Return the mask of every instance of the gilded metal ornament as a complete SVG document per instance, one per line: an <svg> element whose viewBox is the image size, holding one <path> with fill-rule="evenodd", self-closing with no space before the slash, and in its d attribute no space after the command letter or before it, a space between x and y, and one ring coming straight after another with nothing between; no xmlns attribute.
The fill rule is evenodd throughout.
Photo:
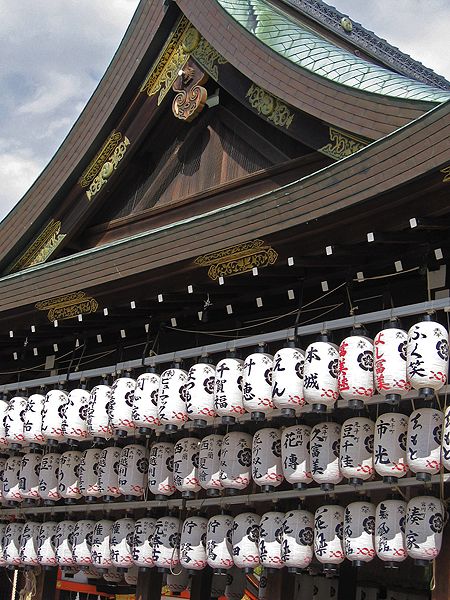
<svg viewBox="0 0 450 600"><path fill-rule="evenodd" d="M329 130L330 142L318 151L336 160L339 160L351 155L366 146L369 142L366 140L330 126Z"/></svg>
<svg viewBox="0 0 450 600"><path fill-rule="evenodd" d="M45 262L47 259L61 243L65 237L65 234L60 233L61 229L61 221L56 221L52 219L41 232L38 236L27 249L9 269L8 272L11 273Z"/></svg>
<svg viewBox="0 0 450 600"><path fill-rule="evenodd" d="M125 137L123 139L116 147L109 158L103 164L98 175L93 180L86 192L88 200L91 200L102 188L113 173L124 156L127 149L130 144L129 138Z"/></svg>
<svg viewBox="0 0 450 600"><path fill-rule="evenodd" d="M78 182L80 186L84 188L88 187L100 172L105 162L110 159L113 153L122 140L122 134L119 132L113 131L107 139L100 150L83 173Z"/></svg>
<svg viewBox="0 0 450 600"><path fill-rule="evenodd" d="M206 103L207 99L207 90L202 86L208 79L208 75L199 69L195 63L188 63L180 73L173 86L173 89L177 94L174 99L172 105L173 114L181 120L189 122L199 115Z"/></svg>
<svg viewBox="0 0 450 600"><path fill-rule="evenodd" d="M50 322L57 321L78 317L78 315L85 315L95 313L99 305L97 300L87 294L83 291L78 291L39 302L35 304L35 309L42 311L47 311L47 316Z"/></svg>
<svg viewBox="0 0 450 600"><path fill-rule="evenodd" d="M445 174L444 175L442 182L450 182L450 165L446 167L442 169L441 168L441 173Z"/></svg>
<svg viewBox="0 0 450 600"><path fill-rule="evenodd" d="M246 99L250 105L261 115L278 127L283 127L288 129L292 123L294 118L294 114L287 105L282 102L277 98L258 86L252 83L246 94Z"/></svg>

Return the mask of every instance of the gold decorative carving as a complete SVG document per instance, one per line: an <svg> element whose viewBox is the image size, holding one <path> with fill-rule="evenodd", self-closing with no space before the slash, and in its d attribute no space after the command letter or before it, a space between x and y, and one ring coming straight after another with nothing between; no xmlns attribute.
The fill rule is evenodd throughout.
<svg viewBox="0 0 450 600"><path fill-rule="evenodd" d="M45 262L66 236L60 233L61 227L61 222L52 219L28 248L10 268L8 272L15 272Z"/></svg>
<svg viewBox="0 0 450 600"><path fill-rule="evenodd" d="M83 173L79 181L80 186L84 188L88 187L100 172L105 162L110 159L114 151L122 140L122 134L119 132L113 131L105 142L101 149Z"/></svg>
<svg viewBox="0 0 450 600"><path fill-rule="evenodd" d="M246 98L250 105L260 114L279 127L289 128L293 121L294 115L287 105L283 103L277 98L254 84L252 84L246 94Z"/></svg>
<svg viewBox="0 0 450 600"><path fill-rule="evenodd" d="M227 277L236 275L251 271L254 267L263 268L275 264L279 254L262 240L257 239L244 243L233 246L214 252L199 256L195 260L195 264L202 266L209 266L208 275L214 281L221 277Z"/></svg>
<svg viewBox="0 0 450 600"><path fill-rule="evenodd" d="M205 106L207 99L207 90L202 86L208 79L208 75L201 71L195 63L189 63L193 66L186 65L173 85L173 89L177 94L174 99L172 105L172 109L175 116L181 120L189 122L198 116Z"/></svg>
<svg viewBox="0 0 450 600"><path fill-rule="evenodd" d="M368 141L330 126L329 130L330 142L325 146L319 149L320 152L334 159L339 160L351 155L364 147L368 144Z"/></svg>
<svg viewBox="0 0 450 600"><path fill-rule="evenodd" d="M76 317L79 315L85 315L95 313L99 305L96 299L88 295L83 291L79 291L56 297L36 303L35 308L41 311L47 311L47 316L50 322L57 320L64 320Z"/></svg>
<svg viewBox="0 0 450 600"><path fill-rule="evenodd" d="M116 169L123 157L130 143L129 138L125 137L123 139L116 147L109 158L104 162L98 175L94 179L86 191L87 198L90 200L99 192Z"/></svg>
<svg viewBox="0 0 450 600"><path fill-rule="evenodd" d="M446 167L442 169L441 168L441 173L445 174L444 175L442 182L450 182L450 165Z"/></svg>
<svg viewBox="0 0 450 600"><path fill-rule="evenodd" d="M222 57L220 53L216 50L202 37L196 47L192 52L192 56L208 73L214 80L218 81L218 65L226 64L227 63L226 59Z"/></svg>

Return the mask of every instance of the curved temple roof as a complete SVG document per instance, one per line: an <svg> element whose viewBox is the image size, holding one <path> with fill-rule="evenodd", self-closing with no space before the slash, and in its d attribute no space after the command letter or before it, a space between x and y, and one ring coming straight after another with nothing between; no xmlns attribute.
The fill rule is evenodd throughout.
<svg viewBox="0 0 450 600"><path fill-rule="evenodd" d="M216 0L220 6L242 26L263 43L288 60L309 71L337 83L367 92L393 97L437 103L444 102L450 99L450 93L409 78L367 61L332 43L305 25L296 21L264 0Z"/></svg>

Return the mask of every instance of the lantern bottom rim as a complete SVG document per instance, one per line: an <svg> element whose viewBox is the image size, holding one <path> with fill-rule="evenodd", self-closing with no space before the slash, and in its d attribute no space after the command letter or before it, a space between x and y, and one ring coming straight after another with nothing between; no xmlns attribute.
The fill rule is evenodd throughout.
<svg viewBox="0 0 450 600"><path fill-rule="evenodd" d="M303 482L296 482L298 483L294 483L292 487L294 488L292 489L303 490L307 489L308 486L309 485Z"/></svg>
<svg viewBox="0 0 450 600"><path fill-rule="evenodd" d="M193 427L196 428L205 428L207 425L207 421L204 419L200 419L198 418L193 420Z"/></svg>
<svg viewBox="0 0 450 600"><path fill-rule="evenodd" d="M355 486L360 486L363 484L363 480L357 477L351 477L349 478L348 479L348 484L357 487Z"/></svg>
<svg viewBox="0 0 450 600"><path fill-rule="evenodd" d="M194 492L190 491L183 491L181 495L183 499L189 500L194 499L195 499L196 494Z"/></svg>
<svg viewBox="0 0 450 600"><path fill-rule="evenodd" d="M140 573L148 573L152 571L152 568L150 567L138 567L139 574Z"/></svg>
<svg viewBox="0 0 450 600"><path fill-rule="evenodd" d="M225 488L225 496L234 496L239 495L241 491L240 489L232 488Z"/></svg>
<svg viewBox="0 0 450 600"><path fill-rule="evenodd" d="M351 399L349 400L348 401L348 408L354 410L360 410L364 408L364 403L362 400L358 399Z"/></svg>
<svg viewBox="0 0 450 600"><path fill-rule="evenodd" d="M415 559L413 563L417 566L425 567L429 565L431 561L424 559Z"/></svg>
<svg viewBox="0 0 450 600"><path fill-rule="evenodd" d="M327 405L319 403L315 403L313 404L312 405L312 409L311 409L313 413L326 413L327 411Z"/></svg>
<svg viewBox="0 0 450 600"><path fill-rule="evenodd" d="M93 442L94 444L103 445L106 443L106 439L101 437L95 436L93 438Z"/></svg>
<svg viewBox="0 0 450 600"><path fill-rule="evenodd" d="M421 398L434 397L435 394L435 390L433 388L429 387L422 387L424 388L419 388L419 397Z"/></svg>
<svg viewBox="0 0 450 600"><path fill-rule="evenodd" d="M152 431L152 429L151 428L143 427L139 427L138 432L139 434L144 435L151 435Z"/></svg>
<svg viewBox="0 0 450 600"><path fill-rule="evenodd" d="M236 423L236 418L233 416L222 416L221 419L222 424L227 425L232 425Z"/></svg>
<svg viewBox="0 0 450 600"><path fill-rule="evenodd" d="M178 426L173 424L166 424L164 428L164 432L169 434L174 433L178 431Z"/></svg>
<svg viewBox="0 0 450 600"><path fill-rule="evenodd" d="M430 473L422 472L418 472L420 473L416 473L416 480L423 482L430 482L431 480L431 475Z"/></svg>
<svg viewBox="0 0 450 600"><path fill-rule="evenodd" d="M209 497L219 497L220 495L220 490L212 488L206 490L206 496Z"/></svg>
<svg viewBox="0 0 450 600"><path fill-rule="evenodd" d="M335 485L331 483L323 483L321 484L320 485L320 489L325 492L330 492L334 491L335 487Z"/></svg>
<svg viewBox="0 0 450 600"><path fill-rule="evenodd" d="M386 394L385 399L388 404L394 405L398 405L401 399L401 395L396 393L389 393L391 394Z"/></svg>
<svg viewBox="0 0 450 600"><path fill-rule="evenodd" d="M400 564L394 561L385 561L384 563L384 567L388 569L398 569Z"/></svg>
<svg viewBox="0 0 450 600"><path fill-rule="evenodd" d="M296 409L290 408L282 408L281 410L281 414L283 417L290 418L295 418L296 415L295 410Z"/></svg>
<svg viewBox="0 0 450 600"><path fill-rule="evenodd" d="M258 411L252 411L251 414L251 420L256 422L265 421L266 419L266 415L264 412Z"/></svg>

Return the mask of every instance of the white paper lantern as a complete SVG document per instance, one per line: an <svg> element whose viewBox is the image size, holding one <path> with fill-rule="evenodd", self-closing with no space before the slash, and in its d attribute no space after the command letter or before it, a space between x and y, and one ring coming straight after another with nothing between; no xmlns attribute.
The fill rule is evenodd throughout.
<svg viewBox="0 0 450 600"><path fill-rule="evenodd" d="M7 458L4 456L0 456L0 504L2 505L6 504L6 499L4 499L3 494L3 479L6 462ZM0 555L0 559L1 561L1 557Z"/></svg>
<svg viewBox="0 0 450 600"><path fill-rule="evenodd" d="M400 478L406 475L408 471L406 456L406 451L408 420L406 415L398 413L387 413L379 416L375 424L374 443L374 467L376 472L383 477L384 483L394 483Z"/></svg>
<svg viewBox="0 0 450 600"><path fill-rule="evenodd" d="M172 569L180 564L179 552L181 532L181 523L179 519L175 517L167 516L159 519L156 523L153 538L153 560L156 567L167 570Z"/></svg>
<svg viewBox="0 0 450 600"><path fill-rule="evenodd" d="M164 500L165 498L174 494L176 490L173 479L174 447L172 443L159 442L152 445L149 458L148 483L148 489L154 495L156 500Z"/></svg>
<svg viewBox="0 0 450 600"><path fill-rule="evenodd" d="M284 513L275 511L271 511L262 515L260 523L259 540L259 553L261 565L267 569L281 569L284 565L281 557L282 549L282 537L284 517Z"/></svg>
<svg viewBox="0 0 450 600"><path fill-rule="evenodd" d="M147 475L149 463L148 458L148 452L145 446L134 444L123 447L121 454L119 465L119 475L118 480L120 493L124 495L124 500L131 500L143 496L147 483Z"/></svg>
<svg viewBox="0 0 450 600"><path fill-rule="evenodd" d="M106 502L108 502L120 496L119 486L118 481L119 465L121 450L119 447L111 446L103 449L100 454L98 470L98 484L100 493Z"/></svg>
<svg viewBox="0 0 450 600"><path fill-rule="evenodd" d="M227 358L220 360L216 367L215 378L214 407L217 415L221 417L224 424L234 424L246 412L243 403L243 361L235 357L235 352L230 352Z"/></svg>
<svg viewBox="0 0 450 600"><path fill-rule="evenodd" d="M259 553L259 536L260 516L256 514L248 512L244 512L237 515L234 520L232 535L233 555L234 562L236 566L248 573L253 571L254 568L260 564Z"/></svg>
<svg viewBox="0 0 450 600"><path fill-rule="evenodd" d="M421 481L430 481L432 476L439 472L441 464L441 442L443 418L443 413L438 410L430 408L422 408L412 412L409 419L407 434L407 459L408 465L411 471L416 474L416 478Z"/></svg>
<svg viewBox="0 0 450 600"><path fill-rule="evenodd" d="M342 475L339 466L339 451L340 443L341 425L331 422L323 422L313 427L311 431L310 442L310 457L311 473L314 481L318 483L324 491L332 491L335 485L339 483L342 479Z"/></svg>
<svg viewBox="0 0 450 600"><path fill-rule="evenodd" d="M100 570L101 572L108 569L112 566L110 551L110 541L113 523L111 520L104 519L96 522L93 530L91 552L92 563L95 568Z"/></svg>
<svg viewBox="0 0 450 600"><path fill-rule="evenodd" d="M392 499L380 502L376 508L375 521L375 548L377 556L389 567L397 566L395 564L405 560L407 556L405 533L406 510L407 506L405 501Z"/></svg>
<svg viewBox="0 0 450 600"><path fill-rule="evenodd" d="M81 494L86 500L86 502L94 502L97 497L98 499L101 495L98 483L99 461L101 452L100 449L94 448L89 448L83 452L79 469L79 486Z"/></svg>
<svg viewBox="0 0 450 600"><path fill-rule="evenodd" d="M150 517L144 517L135 521L134 535L132 547L132 555L134 564L139 567L139 571L144 572L154 567L153 554L153 536L157 520Z"/></svg>
<svg viewBox="0 0 450 600"><path fill-rule="evenodd" d="M63 418L62 424L63 432L70 445L76 445L77 442L81 442L90 438L87 421L90 399L90 392L82 388L72 390L69 394Z"/></svg>
<svg viewBox="0 0 450 600"><path fill-rule="evenodd" d="M289 342L288 346L279 350L274 356L273 364L272 383L272 395L274 406L281 410L282 415L288 417L295 417L297 411L299 411L305 404L303 389L304 352L296 347L294 342Z"/></svg>
<svg viewBox="0 0 450 600"><path fill-rule="evenodd" d="M13 449L20 449L24 443L24 423L23 419L27 402L26 398L19 396L14 396L9 400L7 409L6 410L4 418L4 424L6 441L9 447Z"/></svg>
<svg viewBox="0 0 450 600"><path fill-rule="evenodd" d="M196 571L204 569L207 565L206 556L206 536L208 520L204 517L195 516L187 517L184 522L181 533L180 550L180 562L183 567L189 571Z"/></svg>
<svg viewBox="0 0 450 600"><path fill-rule="evenodd" d="M186 570L181 568L177 568L176 572L172 573L168 572L167 575L165 587L171 594L180 595L189 585L189 575Z"/></svg>
<svg viewBox="0 0 450 600"><path fill-rule="evenodd" d="M407 338L407 332L396 327L396 322L394 319L389 326L378 333L374 340L374 364L375 382L378 393L385 397L386 401L392 403L397 404L402 397L412 388L407 379L406 366Z"/></svg>
<svg viewBox="0 0 450 600"><path fill-rule="evenodd" d="M227 600L240 600L244 597L246 585L247 580L244 572L240 569L236 567L233 567L227 571L226 580L225 596Z"/></svg>
<svg viewBox="0 0 450 600"><path fill-rule="evenodd" d="M106 582L111 583L121 583L123 578L123 573L121 572L119 573L116 568L112 567L103 573L103 578Z"/></svg>
<svg viewBox="0 0 450 600"><path fill-rule="evenodd" d="M23 417L23 425L24 445L29 445L31 449L35 449L39 448L46 443L46 438L42 432L42 410L44 405L45 397L44 395L38 393L32 394L27 398L25 410Z"/></svg>
<svg viewBox="0 0 450 600"><path fill-rule="evenodd" d="M375 530L375 514L376 508L373 503L361 501L363 502L353 502L347 505L344 515L344 550L346 558L352 562L353 566L360 566L364 563L369 562L375 557L375 542L374 538Z"/></svg>
<svg viewBox="0 0 450 600"><path fill-rule="evenodd" d="M194 438L183 438L175 444L174 451L174 471L173 476L176 489L182 493L182 497L189 499L194 497L195 493L201 489L198 477L198 471L199 449L200 443L198 439Z"/></svg>
<svg viewBox="0 0 450 600"><path fill-rule="evenodd" d="M21 564L25 566L29 566L33 567L38 565L39 563L37 551L38 547L38 538L40 526L40 523L28 521L24 524L21 532L19 553Z"/></svg>
<svg viewBox="0 0 450 600"><path fill-rule="evenodd" d="M132 411L132 418L135 426L141 434L148 435L156 428L160 426L158 414L158 394L160 382L160 377L156 372L155 367L150 367L148 371L140 375L136 381L136 387L134 393L134 401Z"/></svg>
<svg viewBox="0 0 450 600"><path fill-rule="evenodd" d="M220 459L223 436L216 434L212 434L203 438L200 443L198 477L200 485L205 490L208 497L220 496L220 492L222 489L222 484L220 480Z"/></svg>
<svg viewBox="0 0 450 600"><path fill-rule="evenodd" d="M252 420L265 420L267 416L273 412L274 404L272 398L272 380L273 358L272 356L264 352L264 347L260 346L257 352L253 353L246 357L243 369L243 404L246 411L250 412Z"/></svg>
<svg viewBox="0 0 450 600"><path fill-rule="evenodd" d="M194 426L203 427L212 422L216 416L214 405L215 367L205 362L199 362L190 368L188 374L188 379L185 388L186 411L190 419L194 422Z"/></svg>
<svg viewBox="0 0 450 600"><path fill-rule="evenodd" d="M293 510L285 514L283 524L281 559L291 572L295 572L299 569L304 569L308 567L313 558L314 526L314 515L308 511L302 510Z"/></svg>
<svg viewBox="0 0 450 600"><path fill-rule="evenodd" d="M362 330L354 329L349 336L342 341L339 348L339 392L343 399L347 401L350 408L361 409L366 401L374 395L374 348L372 340L360 334Z"/></svg>
<svg viewBox="0 0 450 600"><path fill-rule="evenodd" d="M57 523L53 521L48 521L41 524L39 529L38 536L37 553L39 564L45 568L51 568L57 564L54 543L54 537L56 533Z"/></svg>
<svg viewBox="0 0 450 600"><path fill-rule="evenodd" d="M112 565L121 570L133 566L132 550L135 525L135 520L128 518L121 518L114 522L111 530L110 545L110 549Z"/></svg>
<svg viewBox="0 0 450 600"><path fill-rule="evenodd" d="M54 453L46 453L42 457L39 474L39 495L44 501L44 505L51 505L58 501L60 497L58 486L59 466L60 454Z"/></svg>
<svg viewBox="0 0 450 600"><path fill-rule="evenodd" d="M186 411L185 392L185 386L187 382L187 372L175 366L179 363L175 363L174 368L168 369L163 372L161 376L158 394L158 415L161 425L164 425L166 433L177 431L189 418Z"/></svg>
<svg viewBox="0 0 450 600"><path fill-rule="evenodd" d="M72 549L73 535L75 527L75 521L63 520L57 524L54 540L55 553L57 564L62 568L75 566Z"/></svg>
<svg viewBox="0 0 450 600"><path fill-rule="evenodd" d="M440 551L442 542L442 534L444 527L444 521L445 509L441 500L432 496L418 496L409 501L407 507L405 536L408 556L414 559L416 564L421 565L429 564L430 561L437 557Z"/></svg>
<svg viewBox="0 0 450 600"><path fill-rule="evenodd" d="M109 439L113 436L113 431L110 420L111 387L103 383L94 387L91 391L89 401L87 423L89 435L93 437L94 442L100 442Z"/></svg>
<svg viewBox="0 0 450 600"><path fill-rule="evenodd" d="M18 566L21 564L20 549L21 535L24 524L20 522L11 522L6 525L2 541L2 546L3 560L7 567L12 567Z"/></svg>
<svg viewBox="0 0 450 600"><path fill-rule="evenodd" d="M219 574L223 574L234 565L233 558L232 537L233 519L230 515L220 514L210 518L207 524L206 549L207 562L210 567L214 569L214 573Z"/></svg>
<svg viewBox="0 0 450 600"><path fill-rule="evenodd" d="M407 354L407 375L412 388L419 390L419 396L432 396L447 383L448 371L448 332L442 325L434 321L430 315L425 315L424 320L412 326L408 331Z"/></svg>
<svg viewBox="0 0 450 600"><path fill-rule="evenodd" d="M268 492L272 491L282 483L284 478L282 470L281 451L281 434L279 429L271 428L263 428L256 432L253 437L252 450L252 477L255 483L261 487L262 491Z"/></svg>
<svg viewBox="0 0 450 600"><path fill-rule="evenodd" d="M35 500L39 499L39 477L42 455L34 453L27 453L22 458L19 479L19 488L22 498L30 500Z"/></svg>
<svg viewBox="0 0 450 600"><path fill-rule="evenodd" d="M51 389L45 396L42 408L42 434L46 437L48 446L56 446L66 440L63 432L63 420L66 407L68 400L68 395L61 389Z"/></svg>
<svg viewBox="0 0 450 600"><path fill-rule="evenodd" d="M20 491L20 487L19 483L21 463L22 456L10 456L6 461L2 481L2 493L4 500L10 503L14 503L21 502L23 498Z"/></svg>
<svg viewBox="0 0 450 600"><path fill-rule="evenodd" d="M283 429L281 439L281 452L282 468L285 479L296 489L304 489L307 485L313 481L311 473L310 462L310 441L311 427L304 425L295 425Z"/></svg>
<svg viewBox="0 0 450 600"><path fill-rule="evenodd" d="M234 431L225 435L222 443L220 469L220 479L223 487L227 495L237 494L248 486L250 482L250 476L252 461L252 435L242 432Z"/></svg>
<svg viewBox="0 0 450 600"><path fill-rule="evenodd" d="M6 438L5 426L4 419L8 406L8 402L5 396L0 398L0 451L5 450L8 446Z"/></svg>
<svg viewBox="0 0 450 600"><path fill-rule="evenodd" d="M305 353L305 357L303 383L303 387L305 402L311 405L313 412L326 412L327 407L333 407L339 395L338 386L338 373L339 351L338 347L332 343L328 334L325 332L319 336L318 340L309 345Z"/></svg>
<svg viewBox="0 0 450 600"><path fill-rule="evenodd" d="M344 561L343 536L344 508L337 505L326 505L318 508L315 513L314 526L314 553L317 559L323 566L325 572L335 572L335 566Z"/></svg>
<svg viewBox="0 0 450 600"><path fill-rule="evenodd" d="M342 475L348 479L350 484L355 485L360 485L363 481L371 479L374 471L373 462L374 432L375 423L369 419L364 417L355 417L345 421L342 426L340 441L340 470Z"/></svg>
<svg viewBox="0 0 450 600"><path fill-rule="evenodd" d="M441 459L444 466L446 470L450 470L450 405L445 410L443 423L442 442L442 448Z"/></svg>
<svg viewBox="0 0 450 600"><path fill-rule="evenodd" d="M88 566L92 564L91 549L92 544L93 532L95 525L95 521L87 519L76 521L72 537L72 548L74 563L79 566Z"/></svg>
<svg viewBox="0 0 450 600"><path fill-rule="evenodd" d="M137 568L133 566L134 567L130 567L125 571L124 576L125 583L131 586L135 586L137 585L138 575L138 570Z"/></svg>
<svg viewBox="0 0 450 600"><path fill-rule="evenodd" d="M71 503L82 497L79 485L79 474L80 464L82 457L82 452L76 451L69 451L64 453L60 456L58 479L58 490L61 497L69 503Z"/></svg>
<svg viewBox="0 0 450 600"><path fill-rule="evenodd" d="M125 437L129 435L134 435L135 431L135 427L132 416L134 397L134 393L136 386L136 381L130 377L128 373L125 373L126 376L117 378L113 383L111 389L111 398L109 406L109 412L112 429L121 437Z"/></svg>

